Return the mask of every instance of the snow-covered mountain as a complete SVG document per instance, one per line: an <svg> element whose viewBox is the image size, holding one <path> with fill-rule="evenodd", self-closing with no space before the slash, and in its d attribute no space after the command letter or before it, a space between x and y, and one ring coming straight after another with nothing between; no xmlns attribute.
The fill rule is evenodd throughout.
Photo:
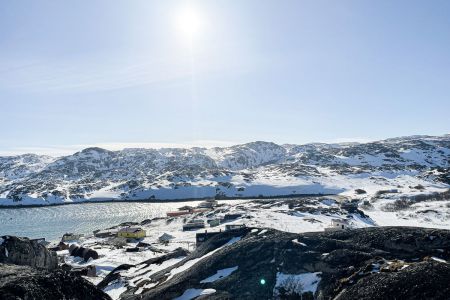
<svg viewBox="0 0 450 300"><path fill-rule="evenodd" d="M368 194L383 190L396 190L407 194L423 192L423 186L428 192L448 188L450 183L449 171L450 159L450 135L439 136L410 136L368 143L281 145L259 141L230 147L209 149L196 147L189 149L168 148L162 149L126 149L119 151L110 151L99 148L88 148L69 156L55 158L31 154L16 156L0 157L0 205L48 204L92 200L118 200L173 199L215 197L254 197L299 194L355 194L355 189L364 189Z"/></svg>

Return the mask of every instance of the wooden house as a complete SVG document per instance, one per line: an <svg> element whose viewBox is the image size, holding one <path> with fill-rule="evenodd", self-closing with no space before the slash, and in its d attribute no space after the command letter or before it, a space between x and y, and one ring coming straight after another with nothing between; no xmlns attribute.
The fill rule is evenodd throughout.
<svg viewBox="0 0 450 300"><path fill-rule="evenodd" d="M144 238L146 235L146 231L139 227L125 227L127 228L123 228L118 231L118 237L131 238L135 239Z"/></svg>

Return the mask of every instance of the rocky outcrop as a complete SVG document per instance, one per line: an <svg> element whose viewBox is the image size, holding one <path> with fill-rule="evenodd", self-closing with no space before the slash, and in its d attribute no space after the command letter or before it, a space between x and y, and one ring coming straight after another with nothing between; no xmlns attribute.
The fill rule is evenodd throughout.
<svg viewBox="0 0 450 300"><path fill-rule="evenodd" d="M128 270L133 267L137 267L141 269L147 268L152 265L160 265L166 261L176 258L181 257L185 257L190 253L186 249L178 248L173 251L167 254L153 258L147 260L142 262L137 265L123 264L117 267L113 270L99 283L98 283L97 287L103 289L107 287L110 283L121 279L121 271ZM140 281L138 285L142 286L150 282L144 279L144 280ZM141 274L141 272L138 273Z"/></svg>
<svg viewBox="0 0 450 300"><path fill-rule="evenodd" d="M426 261L424 262L416 263L409 266L398 272L382 272L363 278L349 288L342 291L334 300L362 300L407 299L411 300L432 299L448 299L450 294L450 264L442 263L434 261Z"/></svg>
<svg viewBox="0 0 450 300"><path fill-rule="evenodd" d="M30 300L34 299L57 300L110 300L109 296L81 277L76 275L67 273L61 270L48 271L35 269L27 266L21 266L4 264L0 264L0 298L3 300L14 300L25 299Z"/></svg>
<svg viewBox="0 0 450 300"><path fill-rule="evenodd" d="M296 234L273 230L249 229L238 232L225 232L214 237L204 243L184 260L173 266L152 275L148 280L156 285L138 296L132 287L123 295L125 299L172 299L180 296L187 291L216 290L207 299L273 299L276 286L280 284L279 275L292 276L290 286L297 287L296 293L277 294L276 299L336 299L342 300L350 299L448 299L450 274L450 269L447 262L450 258L450 231L444 230L404 227L373 227L350 230ZM236 268L233 272L222 279L210 281L206 280L218 272L229 268ZM302 275L310 278L317 275L318 279L313 289L307 281L302 281ZM182 272L176 271L170 275L175 268L183 269L186 263L193 265ZM241 239L233 244L228 242L232 237Z"/></svg>
<svg viewBox="0 0 450 300"><path fill-rule="evenodd" d="M31 239L11 236L0 237L0 263L4 263L30 266L36 268L51 270L56 269L58 262L56 252L48 250L45 246L34 240L29 240Z"/></svg>

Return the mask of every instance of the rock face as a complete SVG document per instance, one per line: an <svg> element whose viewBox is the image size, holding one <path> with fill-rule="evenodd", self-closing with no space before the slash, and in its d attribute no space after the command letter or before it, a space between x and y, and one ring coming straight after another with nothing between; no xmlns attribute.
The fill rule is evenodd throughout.
<svg viewBox="0 0 450 300"><path fill-rule="evenodd" d="M449 273L450 275L450 265L433 261L415 263L402 272L383 272L362 279L339 295L335 300L348 299L356 300L363 299L377 300L392 299L394 294L396 299L448 299L450 294Z"/></svg>
<svg viewBox="0 0 450 300"><path fill-rule="evenodd" d="M247 229L236 232L224 232L206 241L184 260L151 276L148 280L155 286L139 295L135 295L135 288L131 288L123 295L125 299L173 299L187 293L216 290L206 299L301 299L378 299L447 299L450 294L450 268L447 262L450 257L450 231L408 227L371 227L351 230L297 234L277 231L272 229ZM226 276L212 280L206 280L230 269L234 270ZM183 268L191 264L191 268Z"/></svg>
<svg viewBox="0 0 450 300"><path fill-rule="evenodd" d="M60 300L70 299L71 300L110 300L109 296L99 289L79 276L73 275L66 273L61 270L56 270L51 272L44 270L35 269L27 266L23 266L0 264L0 298L3 300L33 299Z"/></svg>
<svg viewBox="0 0 450 300"><path fill-rule="evenodd" d="M4 263L30 266L35 268L51 270L57 268L57 257L56 252L50 251L44 246L35 241L30 239L11 236L0 237L0 263Z"/></svg>

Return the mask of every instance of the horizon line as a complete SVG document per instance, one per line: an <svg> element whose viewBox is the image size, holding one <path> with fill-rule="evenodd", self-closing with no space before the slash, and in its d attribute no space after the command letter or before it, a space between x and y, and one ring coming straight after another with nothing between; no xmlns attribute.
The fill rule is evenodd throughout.
<svg viewBox="0 0 450 300"><path fill-rule="evenodd" d="M384 141L394 139L412 137L444 137L450 135L450 133L436 135L424 135L420 134L412 135L407 135L384 138L363 138L359 137L353 138L339 138L331 140L303 143L278 143L270 141L257 140L248 142L217 140L196 140L185 142L117 142L103 143L85 144L63 145L35 146L14 147L9 150L0 150L0 156L6 157L11 156L16 156L30 154L50 156L55 158L65 156L72 155L85 149L92 148L99 148L111 151L122 151L128 149L182 149L203 148L207 149L218 148L224 148L258 142L267 142L279 145L295 145L324 144L362 144L379 141Z"/></svg>

